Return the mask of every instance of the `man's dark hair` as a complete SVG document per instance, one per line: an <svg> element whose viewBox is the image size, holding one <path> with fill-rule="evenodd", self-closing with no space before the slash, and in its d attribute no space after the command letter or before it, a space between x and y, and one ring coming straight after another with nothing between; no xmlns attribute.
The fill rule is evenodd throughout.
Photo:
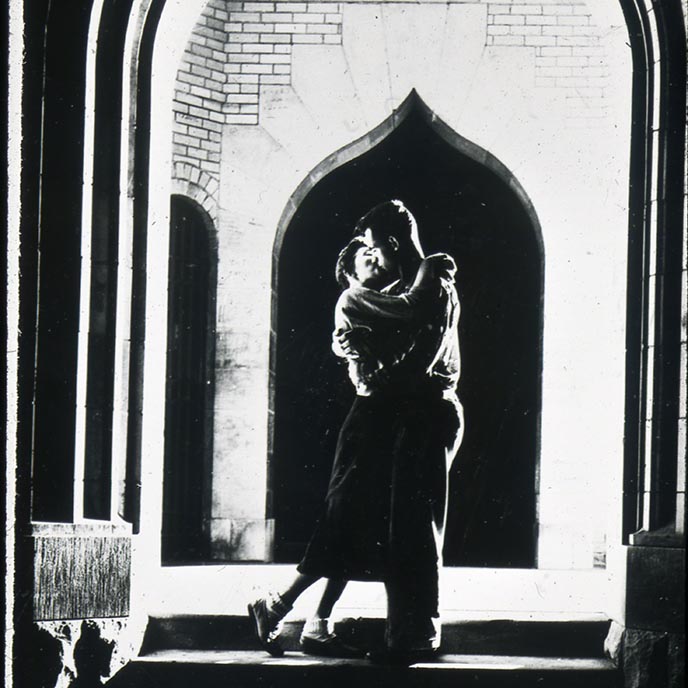
<svg viewBox="0 0 688 688"><path fill-rule="evenodd" d="M356 224L354 230L354 237L363 235L369 228L377 239L384 240L391 236L403 243L411 238L416 226L415 220L410 212L400 200L390 200L377 205L360 218Z"/></svg>
<svg viewBox="0 0 688 688"><path fill-rule="evenodd" d="M348 276L355 276L355 258L358 251L362 248L366 248L366 244L358 238L354 238L341 250L338 256L335 269L335 276L337 282L343 290L350 286Z"/></svg>

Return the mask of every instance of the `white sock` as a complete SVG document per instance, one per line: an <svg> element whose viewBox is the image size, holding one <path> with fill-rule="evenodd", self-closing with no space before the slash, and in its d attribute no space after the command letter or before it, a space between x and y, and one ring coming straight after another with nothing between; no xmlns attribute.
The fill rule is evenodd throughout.
<svg viewBox="0 0 688 688"><path fill-rule="evenodd" d="M324 640L331 636L329 629L329 619L324 619L317 617L310 617L304 624L301 637L306 637L318 640Z"/></svg>

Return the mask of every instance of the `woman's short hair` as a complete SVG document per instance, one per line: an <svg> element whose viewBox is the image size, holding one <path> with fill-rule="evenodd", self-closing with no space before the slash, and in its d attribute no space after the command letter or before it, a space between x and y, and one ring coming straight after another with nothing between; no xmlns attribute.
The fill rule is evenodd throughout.
<svg viewBox="0 0 688 688"><path fill-rule="evenodd" d="M336 262L335 273L336 281L343 290L349 287L349 276L355 276L355 259L356 255L361 248L367 248L366 244L360 239L354 237L340 252Z"/></svg>

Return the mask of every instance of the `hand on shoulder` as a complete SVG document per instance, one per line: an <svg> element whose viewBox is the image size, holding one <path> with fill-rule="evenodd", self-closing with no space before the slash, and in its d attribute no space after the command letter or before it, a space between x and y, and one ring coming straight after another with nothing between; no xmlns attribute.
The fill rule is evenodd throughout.
<svg viewBox="0 0 688 688"><path fill-rule="evenodd" d="M457 267L453 258L449 255L445 253L435 253L425 258L423 262L425 263L433 278L441 280L445 280L452 281L455 277L457 271Z"/></svg>

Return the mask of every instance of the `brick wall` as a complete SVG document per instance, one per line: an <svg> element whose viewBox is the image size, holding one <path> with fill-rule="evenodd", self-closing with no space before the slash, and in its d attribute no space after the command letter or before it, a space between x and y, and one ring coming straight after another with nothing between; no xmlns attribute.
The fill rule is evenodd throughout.
<svg viewBox="0 0 688 688"><path fill-rule="evenodd" d="M226 46L227 54L225 93L227 97L225 107L226 121L231 124L258 124L260 85L289 85L291 77L291 54L293 45L341 44L341 32L342 20L339 3L259 2L229 2L229 20L226 25L228 41Z"/></svg>
<svg viewBox="0 0 688 688"><path fill-rule="evenodd" d="M225 22L228 17L224 0L210 0L198 22L193 29L178 71L175 89L173 147L173 159L177 170L183 169L179 163L186 163L187 167L202 169L215 178L219 177L221 149L221 134L224 121L223 107L225 98L224 89L226 78L224 72L226 62L225 43Z"/></svg>
<svg viewBox="0 0 688 688"><path fill-rule="evenodd" d="M192 31L177 74L174 109L173 158L176 173L198 168L215 179L219 177L221 153L221 132L224 124L241 124L254 125L258 123L260 91L261 85L289 85L291 78L291 54L293 45L341 44L342 17L339 3L283 2L238 2L222 0L210 0Z"/></svg>
<svg viewBox="0 0 688 688"><path fill-rule="evenodd" d="M604 100L608 71L606 67L604 49L601 45L599 31L584 0L504 0L488 3L487 46L520 46L533 48L535 52L535 85L539 88L556 89L565 97L568 123L594 127L597 120L605 117L607 113Z"/></svg>
<svg viewBox="0 0 688 688"><path fill-rule="evenodd" d="M342 2L245 2L210 0L191 34L177 75L174 121L173 157L177 170L180 163L205 171L216 180L219 176L221 153L221 132L224 124L258 125L261 85L287 85L291 84L292 50L295 45L333 45L342 43ZM542 89L552 89L563 98L569 124L594 128L606 115L605 96L607 69L598 29L584 0L503 0L496 2L475 2L487 6L487 25L486 44L494 48L519 46L533 49L535 53L535 87Z"/></svg>

